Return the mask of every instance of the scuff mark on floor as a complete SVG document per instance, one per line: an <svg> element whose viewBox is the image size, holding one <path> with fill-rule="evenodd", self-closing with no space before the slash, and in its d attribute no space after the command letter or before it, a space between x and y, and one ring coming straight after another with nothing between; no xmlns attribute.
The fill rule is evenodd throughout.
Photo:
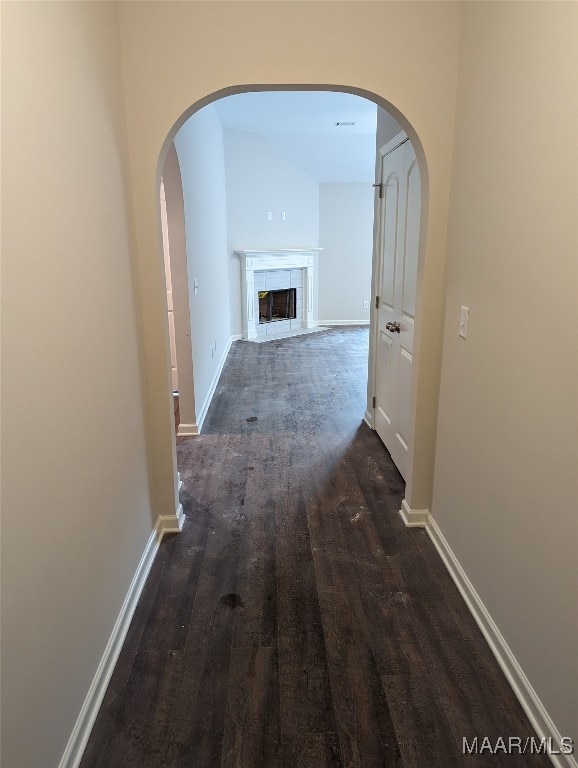
<svg viewBox="0 0 578 768"><path fill-rule="evenodd" d="M350 522L358 522L364 516L367 514L370 514L368 509L366 507L361 506L360 505L359 510L351 519L350 517Z"/></svg>

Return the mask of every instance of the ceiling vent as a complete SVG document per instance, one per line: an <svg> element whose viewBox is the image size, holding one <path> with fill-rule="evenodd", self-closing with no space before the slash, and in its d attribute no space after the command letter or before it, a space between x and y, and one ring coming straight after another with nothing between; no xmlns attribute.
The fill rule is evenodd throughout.
<svg viewBox="0 0 578 768"><path fill-rule="evenodd" d="M336 127L348 127L356 125L356 122L339 121L332 124Z"/></svg>

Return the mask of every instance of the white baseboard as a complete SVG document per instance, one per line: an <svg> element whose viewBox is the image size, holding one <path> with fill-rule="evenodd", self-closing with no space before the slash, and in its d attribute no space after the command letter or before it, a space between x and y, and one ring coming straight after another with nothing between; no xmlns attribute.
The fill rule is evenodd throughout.
<svg viewBox="0 0 578 768"><path fill-rule="evenodd" d="M428 509L411 509L404 498L402 502L402 506L399 513L407 527L426 527L428 519L430 514Z"/></svg>
<svg viewBox="0 0 578 768"><path fill-rule="evenodd" d="M431 514L428 513L425 527L432 541L476 622L536 732L539 739L549 739L551 744L559 751L562 736L538 696L493 619ZM556 768L578 768L576 757L571 755L551 755L550 759Z"/></svg>
<svg viewBox="0 0 578 768"><path fill-rule="evenodd" d="M196 423L192 424L186 424L180 423L177 430L177 436L194 436L199 434L199 428Z"/></svg>
<svg viewBox="0 0 578 768"><path fill-rule="evenodd" d="M317 321L317 325L324 326L360 326L358 325L368 326L371 322L368 320L345 320L347 321L339 320L325 320L321 321Z"/></svg>
<svg viewBox="0 0 578 768"><path fill-rule="evenodd" d="M150 535L110 636L61 760L58 768L78 768L123 645L135 610L161 541L165 533L181 531L184 520L183 506L179 504L174 515L159 516L154 529Z"/></svg>
<svg viewBox="0 0 578 768"><path fill-rule="evenodd" d="M228 354L230 350L232 343L237 340L242 338L242 335L234 335L229 338L222 355L211 383L209 389L199 413L197 415L197 419L198 433L201 433L202 427L214 394Z"/></svg>
<svg viewBox="0 0 578 768"><path fill-rule="evenodd" d="M374 428L373 423L373 416L374 416L373 412L368 409L366 409L364 415L364 420L371 429L373 429Z"/></svg>
<svg viewBox="0 0 578 768"><path fill-rule="evenodd" d="M157 522L157 526L160 526L163 535L167 533L177 533L181 531L184 523L185 518L182 504L179 504L174 515L159 516Z"/></svg>

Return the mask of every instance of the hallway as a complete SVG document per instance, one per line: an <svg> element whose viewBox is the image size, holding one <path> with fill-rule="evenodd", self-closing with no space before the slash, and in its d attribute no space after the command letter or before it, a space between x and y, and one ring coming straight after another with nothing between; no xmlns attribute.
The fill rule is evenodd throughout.
<svg viewBox="0 0 578 768"><path fill-rule="evenodd" d="M528 736L534 732L425 531L405 528L398 514L405 485L375 433L363 423L367 364L367 328L341 328L264 344L234 343L200 437L178 439L178 464L184 483L181 496L187 517L183 533L162 541L82 762L82 768L144 768L208 766L319 768L326 766L445 768L464 766L550 766L546 756L462 755L462 738Z"/></svg>

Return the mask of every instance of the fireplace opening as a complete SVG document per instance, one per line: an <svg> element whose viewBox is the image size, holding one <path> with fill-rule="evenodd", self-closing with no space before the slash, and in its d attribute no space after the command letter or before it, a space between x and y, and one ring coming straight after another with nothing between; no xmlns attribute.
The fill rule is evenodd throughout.
<svg viewBox="0 0 578 768"><path fill-rule="evenodd" d="M259 303L259 323L261 324L296 318L296 288L270 291L258 291Z"/></svg>

